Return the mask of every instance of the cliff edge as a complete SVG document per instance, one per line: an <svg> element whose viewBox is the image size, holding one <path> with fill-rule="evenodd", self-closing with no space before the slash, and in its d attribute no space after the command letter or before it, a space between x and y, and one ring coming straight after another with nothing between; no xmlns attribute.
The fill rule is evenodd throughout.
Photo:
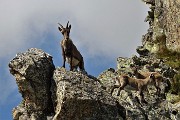
<svg viewBox="0 0 180 120"><path fill-rule="evenodd" d="M55 68L51 56L39 49L35 48L32 48L25 52L17 54L17 56L9 63L10 71L14 76L16 78L16 82L23 99L19 105L13 109L13 120L28 120L26 119L34 120L81 120L111 120L136 119L162 119L166 120L175 119L180 116L179 112L180 110L179 103L172 104L172 101L166 99L167 93L169 89L169 82L175 74L174 70L168 66L164 64L162 60L156 58L142 57L133 56L132 58L121 58L121 57L117 59L118 65L118 69L111 68L101 73L97 78L87 74L80 72L76 72L68 71L64 68ZM126 89L121 91L120 96L117 96L117 88L111 96L110 92L114 84L116 83L115 78L119 75L124 73L128 74L132 77L132 69L131 69L133 65L138 66L141 70L145 70L144 66L151 65L152 67L147 69L149 70L161 72L164 77L164 81L161 85L161 95L159 96L156 95L156 89L152 86L148 87L149 94L146 92L144 93L147 104L141 104L138 99L137 91Z"/></svg>
<svg viewBox="0 0 180 120"><path fill-rule="evenodd" d="M97 77L80 72L67 71L65 68L55 67L53 63L52 56L42 50L36 48L32 48L22 53L18 53L14 59L9 62L10 73L15 77L19 91L23 98L21 103L13 109L13 119L16 120L127 120L132 120L136 119L145 120L178 120L180 117L180 87L179 89L180 81L180 30L180 0L142 0L151 7L145 20L150 23L148 31L142 38L142 46L137 46L137 52L141 56L133 56L130 58L117 57L117 69L111 68L103 72ZM121 90L120 96L117 96L117 89L115 89L111 96L110 93L114 84L116 84L116 80L117 76L124 74L134 77L132 67L137 67L139 71L150 72L159 72L163 77L163 81L160 85L161 91L158 97L156 93L157 91L154 86L148 86L148 92L144 91L144 97L148 104L143 104L139 102L139 96L135 90L127 89Z"/></svg>
<svg viewBox="0 0 180 120"><path fill-rule="evenodd" d="M149 22L149 26L148 33L143 36L142 43L143 47L148 50L152 53L164 53L165 49L166 50L173 52L177 52L180 53L180 9L180 1L178 0L141 0L143 1L150 6L150 11L148 11L148 15L145 20L147 22Z"/></svg>

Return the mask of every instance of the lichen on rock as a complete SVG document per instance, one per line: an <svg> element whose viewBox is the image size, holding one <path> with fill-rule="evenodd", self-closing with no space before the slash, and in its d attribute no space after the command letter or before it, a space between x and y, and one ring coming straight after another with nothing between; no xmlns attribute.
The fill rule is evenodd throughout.
<svg viewBox="0 0 180 120"><path fill-rule="evenodd" d="M144 91L145 100L149 103L145 104L141 104L139 100L139 94L137 94L136 90L134 90L128 87L125 87L125 89L121 91L119 96L117 96L117 89L115 89L112 95L114 98L118 99L119 104L123 107L125 108L126 114L126 119L143 119L141 120L151 119L149 120L160 119L167 120L174 119L176 120L180 114L179 113L179 108L174 109L173 105L170 101L166 100L167 95L166 95L170 89L170 82L175 74L175 73L174 69L166 65L163 60L157 58L153 56L145 56L141 57L133 56L130 58L125 58L119 57L117 60L117 66L118 66L116 70L112 72L113 71L106 70L99 75L98 78L104 85L107 89L107 90L110 94L110 92L114 84L116 84L116 77L122 75L122 74L126 74L132 77L134 76L133 73L132 69L134 66L138 68L138 70L146 72L158 72L162 74L164 80L163 81L160 86L161 90L161 95L157 96L156 92L157 92L156 88L154 86L148 85L148 91ZM176 111L175 114L171 111Z"/></svg>
<svg viewBox="0 0 180 120"><path fill-rule="evenodd" d="M33 120L45 120L47 119L60 120L58 119L65 120L96 119L100 119L105 120L114 119L116 120L123 119L124 115L119 113L123 113L124 109L118 103L116 99L112 97L109 93L104 90L102 85L97 78L82 72L76 72L68 71L64 68L55 68L54 63L53 65L52 57L48 54L39 49L32 48L27 51L23 53L19 53L14 59L10 61L9 65L11 74L15 76L19 91L22 95L23 100L18 106L13 109L13 120L27 120L25 119Z"/></svg>
<svg viewBox="0 0 180 120"><path fill-rule="evenodd" d="M117 69L110 68L100 74L97 78L79 71L75 72L66 70L65 68L55 68L51 56L41 50L33 48L23 53L19 53L9 64L10 72L15 76L19 91L22 95L23 100L18 106L13 109L13 120L23 120L27 119L34 120L60 120L68 120L72 119L76 120L83 119L88 119L92 120L97 119L107 120L138 119L168 119L176 118L180 115L179 112L179 108L175 106L170 101L166 100L166 94L169 89L169 83L176 73L174 69L164 64L164 60L153 57L145 56L138 57L133 55L132 58L125 58L119 57L117 60ZM156 95L156 90L154 86L149 86L148 89L149 93L146 91L144 92L145 98L148 103L143 105L139 101L137 92L130 89L126 89L121 91L120 96L117 96L117 90L116 88L112 95L110 93L113 85L116 84L116 76L123 74L127 74L133 78L132 67L137 66L139 70L144 71L155 71L159 72L164 76L164 80L160 87L161 89L161 95L159 96Z"/></svg>
<svg viewBox="0 0 180 120"><path fill-rule="evenodd" d="M27 51L23 53L18 53L14 59L10 61L9 65L11 74L15 76L19 91L22 95L23 100L22 101L19 106L13 109L13 117L15 120L24 119L24 118L29 119L33 118L36 119L42 119L47 115L54 112L53 109L50 90L53 72L55 68L52 59L52 57L48 54L39 49L33 48L32 48Z"/></svg>
<svg viewBox="0 0 180 120"><path fill-rule="evenodd" d="M161 119L166 120L178 120L180 117L180 110L179 95L172 94L168 91L174 87L173 92L177 94L179 90L180 66L179 68L180 38L180 0L142 0L146 3L150 5L150 10L146 19L149 23L148 33L142 36L142 46L138 46L136 50L140 57L135 55L130 58L117 57L117 69L110 68L101 73L97 78L81 72L75 72L66 70L65 68L55 67L53 63L52 56L37 48L32 48L23 53L18 53L14 59L10 61L9 65L11 74L15 77L18 87L23 99L19 105L13 109L13 119L16 120L120 120L125 119L132 120L136 119L147 120ZM110 93L113 85L117 83L116 78L118 76L124 74L134 77L132 69L135 65L139 71L148 72L159 72L163 77L163 81L160 86L161 90L160 96L155 95L157 91L154 86L148 85L148 91L144 91L145 100L149 103L145 104L141 104L138 98L139 96L136 91L126 88L120 92L120 96L117 96L117 89L115 89L112 95ZM168 57L158 57L159 54L163 55L167 52Z"/></svg>
<svg viewBox="0 0 180 120"><path fill-rule="evenodd" d="M56 111L56 113L53 119L56 120L60 120L58 119L65 120L78 120L82 119L83 120L88 119L93 120L97 119L106 120L114 119L115 120L122 119L122 118L119 113L119 109L115 98L111 97L111 95L104 90L102 88L101 84L97 81L88 77L87 75L80 72L74 72L68 71L64 68L58 68L54 71L54 75L53 77L55 81L55 84L57 88L57 91L55 91L58 100L53 102L57 102Z"/></svg>
<svg viewBox="0 0 180 120"><path fill-rule="evenodd" d="M146 19L146 21L149 21L149 28L148 33L144 36L149 36L143 38L144 44L145 42L144 47L150 51L152 53L163 53L163 50L167 49L168 50L172 52L176 52L180 53L180 26L180 4L179 0L142 0L146 3L150 5L150 10ZM148 42L151 42L152 46L151 47L153 48L148 48L147 46Z"/></svg>

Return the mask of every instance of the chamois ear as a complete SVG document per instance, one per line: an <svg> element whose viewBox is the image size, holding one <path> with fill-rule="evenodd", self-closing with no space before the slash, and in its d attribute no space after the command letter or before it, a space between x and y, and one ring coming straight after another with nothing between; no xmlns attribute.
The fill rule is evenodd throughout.
<svg viewBox="0 0 180 120"><path fill-rule="evenodd" d="M69 24L68 26L69 22L68 20L66 27L67 30L68 28Z"/></svg>
<svg viewBox="0 0 180 120"><path fill-rule="evenodd" d="M152 72L149 77L151 78L155 78L154 74Z"/></svg>
<svg viewBox="0 0 180 120"><path fill-rule="evenodd" d="M71 29L71 25L69 25L69 31Z"/></svg>
<svg viewBox="0 0 180 120"><path fill-rule="evenodd" d="M58 28L61 33L62 30L59 26Z"/></svg>
<svg viewBox="0 0 180 120"><path fill-rule="evenodd" d="M58 23L60 27L58 27L58 28L61 33L64 28L60 23Z"/></svg>

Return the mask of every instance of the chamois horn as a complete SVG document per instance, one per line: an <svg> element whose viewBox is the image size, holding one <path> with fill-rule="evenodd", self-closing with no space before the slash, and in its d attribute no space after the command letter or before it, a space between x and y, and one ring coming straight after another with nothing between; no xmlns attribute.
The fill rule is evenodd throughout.
<svg viewBox="0 0 180 120"><path fill-rule="evenodd" d="M69 22L68 20L66 27L67 29L69 26L69 24L68 26Z"/></svg>
<svg viewBox="0 0 180 120"><path fill-rule="evenodd" d="M57 24L59 24L62 29L64 27L59 23Z"/></svg>

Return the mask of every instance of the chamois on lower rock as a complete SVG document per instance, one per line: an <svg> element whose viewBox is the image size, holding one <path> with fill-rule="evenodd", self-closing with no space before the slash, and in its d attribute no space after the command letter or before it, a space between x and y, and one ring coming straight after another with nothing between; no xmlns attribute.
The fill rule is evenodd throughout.
<svg viewBox="0 0 180 120"><path fill-rule="evenodd" d="M117 95L118 96L120 95L120 91L124 89L124 87L126 87L128 85L134 88L139 92L141 104L142 102L147 103L144 98L144 94L143 93L146 89L147 91L147 85L152 84L155 82L155 76L152 74L150 74L150 76L144 79L140 79L132 78L126 75L122 75L117 77L116 79L118 83L118 85L114 85L111 91L111 95L112 94L115 88L119 88Z"/></svg>
<svg viewBox="0 0 180 120"><path fill-rule="evenodd" d="M137 68L138 67L133 67L132 69L133 73L137 79L144 79L151 75L152 73L154 75L155 79L155 80L154 84L157 90L157 94L160 95L160 91L161 91L160 87L160 83L163 81L163 77L160 73L156 72L139 72Z"/></svg>
<svg viewBox="0 0 180 120"><path fill-rule="evenodd" d="M63 66L65 69L65 62L68 61L66 62L70 64L70 69L72 72L75 68L77 71L78 66L81 71L85 71L84 65L84 61L82 56L80 52L79 52L77 48L74 44L72 40L71 40L69 36L71 35L69 35L70 33L71 25L67 25L69 24L69 20L67 24L65 29L62 25L58 23L61 26L57 28L59 29L59 30L62 34L64 38L63 39L60 44L61 44L62 51L63 61Z"/></svg>

